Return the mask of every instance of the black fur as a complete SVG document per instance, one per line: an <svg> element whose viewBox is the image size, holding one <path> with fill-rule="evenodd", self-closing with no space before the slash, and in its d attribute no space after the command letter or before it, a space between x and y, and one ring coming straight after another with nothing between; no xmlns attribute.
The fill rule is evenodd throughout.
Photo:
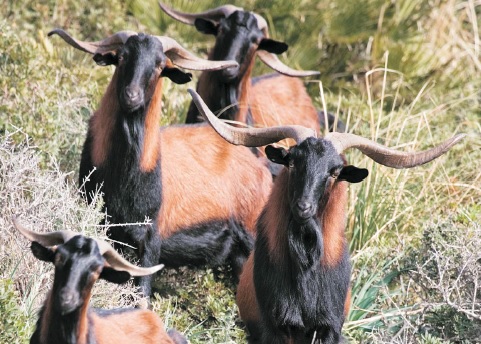
<svg viewBox="0 0 481 344"><path fill-rule="evenodd" d="M315 330L323 344L338 343L341 339L341 331L344 320L344 303L348 289L351 270L347 246L344 250L344 255L338 266L333 269L327 269L319 264L319 258L322 251L319 229L314 226L303 226L295 225L289 228L289 254L283 262L272 262L268 254L266 238L259 233L256 240L254 260L254 280L256 293L263 320L262 331L258 328L249 326L250 338L249 343L282 343L287 335L296 337L295 343L311 344ZM314 241L306 240L301 233L295 232L299 229L303 229ZM296 224L291 218L290 224Z"/></svg>
<svg viewBox="0 0 481 344"><path fill-rule="evenodd" d="M85 181L85 197L90 203L95 190L100 187L104 195L104 207L109 217L109 222L116 224L144 222L147 217L152 220L152 225L132 225L110 228L108 234L111 239L134 246L142 267L152 266L160 262L170 266L190 265L190 266L223 264L227 261L233 261L235 271L239 271L253 245L251 237L246 236L244 229L229 219L209 224L200 224L194 228L184 230L169 238L162 238L156 221L162 200L161 169L160 154L153 172L142 172L140 166L140 160L143 147L145 118L152 96L152 85L158 81L151 78L156 68L165 66L165 57L157 40L145 35L131 36L126 43L116 55L119 57L118 68L117 96L120 104L120 111L114 115L115 123L110 150L104 163L96 167L89 180ZM80 185L93 169L92 150L93 133L90 125L82 153L79 179ZM152 276L145 276L136 280L145 295L150 297ZM174 81L185 81L181 75L173 71L166 73ZM117 250L123 245L116 245Z"/></svg>
<svg viewBox="0 0 481 344"><path fill-rule="evenodd" d="M162 248L160 257L160 261L167 266L175 268L182 266L218 266L223 265L229 261L236 277L239 274L243 265L254 245L254 240L250 234L239 224L233 220L224 221L220 220L213 222L203 223L176 233L169 237L162 240Z"/></svg>
<svg viewBox="0 0 481 344"><path fill-rule="evenodd" d="M329 112L327 113L328 125L328 130L331 132L335 132L333 131L340 132L346 132L346 127L345 123L338 118L338 120L336 126L336 130L334 130L334 128L335 120L336 116ZM321 131L326 127L325 120L324 111L318 110L318 115Z"/></svg>
<svg viewBox="0 0 481 344"><path fill-rule="evenodd" d="M43 246L36 242L32 242L32 252L38 259L55 263L55 273L53 286L51 292L52 311L50 313L50 323L52 327L48 334L48 343L59 343L76 344L78 325L81 315L81 308L87 300L83 300L84 292L90 293L86 289L92 286L92 273L104 268L104 259L100 254L98 247L93 239L78 235L58 247L54 250ZM40 330L42 326L42 317L45 310L45 306L41 309L36 329L29 343L40 343ZM88 331L87 344L95 344L93 331ZM125 271L118 274L125 275ZM116 273L107 273L112 276ZM122 284L127 280L122 279ZM89 326L91 322L89 317Z"/></svg>
<svg viewBox="0 0 481 344"><path fill-rule="evenodd" d="M80 309L72 313L64 315L54 312L51 319L53 324L55 324L54 329L49 331L48 344L77 344L77 340L76 336L78 323L80 318ZM41 308L36 325L36 329L30 339L30 344L40 344L40 331L42 324L42 317L45 310L45 306ZM88 325L91 330L87 332L87 337L86 344L96 344L95 334L90 317L88 315Z"/></svg>
<svg viewBox="0 0 481 344"><path fill-rule="evenodd" d="M265 208L257 223L257 235L254 253L254 285L262 320L260 324L247 323L249 335L249 343L285 343L289 337L293 342L311 344L315 335L315 343L332 344L342 341L341 331L344 320L344 306L349 287L351 266L349 260L348 246L344 244L342 256L336 266L328 267L322 264L325 243L322 234L324 230L317 215L324 211L329 197L329 185L337 179L358 182L367 177L367 170L344 165L343 157L337 153L331 143L321 139L309 138L288 150L269 146L265 149L269 159L285 166L283 173L287 174L287 195L289 210L287 214L282 208L280 216L285 216L288 224L286 228L264 228L268 222ZM286 252L276 255L281 261L273 260L268 243L267 230L286 231ZM273 188L279 187L276 182Z"/></svg>
<svg viewBox="0 0 481 344"><path fill-rule="evenodd" d="M212 98L203 98L210 109L215 112L225 109L219 117L223 119L233 120L239 110L238 103L240 96L240 84L251 61L249 51L253 48L264 50L274 53L279 54L283 52L287 49L287 45L282 42L278 42L271 39L265 38L263 33L258 27L256 18L252 13L244 11L236 11L228 17L221 19L218 25L203 19L196 19L195 26L200 32L208 34L214 34L216 37L216 41L211 58L213 60L233 60L239 63L239 67L232 67L221 71L207 72L211 77L209 86L216 89L211 92ZM186 123L196 123L203 120L193 102L191 102L186 119Z"/></svg>

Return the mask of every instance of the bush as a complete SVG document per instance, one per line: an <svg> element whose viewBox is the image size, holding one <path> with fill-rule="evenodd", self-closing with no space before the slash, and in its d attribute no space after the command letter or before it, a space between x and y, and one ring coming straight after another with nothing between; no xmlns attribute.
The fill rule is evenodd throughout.
<svg viewBox="0 0 481 344"><path fill-rule="evenodd" d="M23 343L27 337L31 330L31 325L28 318L18 305L18 300L19 296L17 291L15 290L13 280L5 278L6 279L0 279L0 342L5 343Z"/></svg>

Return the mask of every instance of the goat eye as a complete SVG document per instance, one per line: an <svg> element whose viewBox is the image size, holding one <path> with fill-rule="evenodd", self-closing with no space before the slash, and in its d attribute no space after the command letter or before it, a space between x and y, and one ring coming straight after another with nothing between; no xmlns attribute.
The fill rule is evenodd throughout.
<svg viewBox="0 0 481 344"><path fill-rule="evenodd" d="M292 161L289 161L289 168L292 169L295 167L294 161L290 160Z"/></svg>

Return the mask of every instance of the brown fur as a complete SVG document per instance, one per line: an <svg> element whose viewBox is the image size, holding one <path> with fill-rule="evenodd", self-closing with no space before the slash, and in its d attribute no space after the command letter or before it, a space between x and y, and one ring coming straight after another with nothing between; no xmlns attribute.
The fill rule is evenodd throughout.
<svg viewBox="0 0 481 344"><path fill-rule="evenodd" d="M302 81L297 78L280 75L276 77L262 79L253 85L249 94L249 102L255 126L266 127L295 124L311 128L319 132L320 128L320 124L317 111L312 102ZM295 145L295 140L287 139L280 142L287 147Z"/></svg>
<svg viewBox="0 0 481 344"><path fill-rule="evenodd" d="M147 310L134 310L119 314L114 314L103 317L98 316L94 313L90 314L94 325L95 337L99 344L128 344L132 343L141 344L174 344L174 342L168 335L165 330L164 325L160 318L154 312Z"/></svg>
<svg viewBox="0 0 481 344"><path fill-rule="evenodd" d="M88 327L88 320L87 316L89 307L89 303L91 296L91 289L89 289L93 286L90 286L87 293L83 296L84 302L82 306L78 327L78 332L77 336L78 340L78 344L85 344L86 342L89 328Z"/></svg>
<svg viewBox="0 0 481 344"><path fill-rule="evenodd" d="M351 304L351 288L349 288L347 293L346 298L344 309L344 315L347 319L348 316Z"/></svg>
<svg viewBox="0 0 481 344"><path fill-rule="evenodd" d="M200 222L223 219L227 219L232 217L241 222L251 234L255 234L255 223L259 214L267 199L272 181L269 171L263 165L247 148L228 145L210 126L202 125L193 126L172 126L164 128L161 132L162 181L163 189L162 204L158 218L158 228L162 229L162 236L167 237L179 230L189 227ZM257 178L252 178L252 172L256 170ZM260 194L264 196L256 198ZM183 139L189 137L188 141Z"/></svg>
<svg viewBox="0 0 481 344"><path fill-rule="evenodd" d="M116 68L111 81L101 101L98 109L91 117L89 126L92 131L93 142L92 143L92 161L94 166L102 165L107 157L112 139L112 134L115 122L115 116L119 109L116 91L116 87L118 75L119 74Z"/></svg>
<svg viewBox="0 0 481 344"><path fill-rule="evenodd" d="M321 260L321 264L328 267L335 267L342 258L346 242L345 233L346 222L347 188L347 182L338 182L336 181L330 184L330 190L326 191L329 193L329 198L324 211L322 219L323 229L324 254Z"/></svg>
<svg viewBox="0 0 481 344"><path fill-rule="evenodd" d="M255 53L255 49L250 49L249 53L250 57L246 57L246 61L251 60L251 62L247 66L245 74L249 77L244 77L241 81L239 87L239 97L238 102L239 110L236 115L235 120L243 123L247 123L247 115L249 108L249 99L251 92L251 81L250 76L252 73L253 68L255 63L255 59L254 55Z"/></svg>
<svg viewBox="0 0 481 344"><path fill-rule="evenodd" d="M242 271L237 289L236 302L238 306L240 316L244 323L258 323L261 321L261 317L256 297L255 288L253 281L253 275L254 255L252 251L250 255L244 266Z"/></svg>
<svg viewBox="0 0 481 344"><path fill-rule="evenodd" d="M323 230L324 254L321 259L321 264L330 267L336 266L342 258L344 247L346 240L344 232L346 225L345 215L347 200L347 182L334 182L330 186L330 190L325 191L329 195L328 201L323 212L322 222ZM276 185L273 189L266 206L266 222L261 227L265 229L269 247L270 255L273 260L281 261L282 256L286 250L286 235L285 231L279 231L278 228L287 228L287 219L284 215L290 211L287 196L287 183L288 176L287 169L283 169L277 178ZM320 206L319 211L322 211Z"/></svg>
<svg viewBox="0 0 481 344"><path fill-rule="evenodd" d="M288 171L285 167L277 178L271 194L265 208L266 213L264 218L265 220L261 227L264 231L268 241L269 253L272 260L279 262L283 260L283 256L287 250L287 234L283 229L288 227L288 220L286 215L290 212L290 208L287 195L288 179Z"/></svg>
<svg viewBox="0 0 481 344"><path fill-rule="evenodd" d="M101 317L89 309L89 303L91 296L91 289L98 278L97 273L86 288L82 297L84 301L81 309L79 323L77 329L77 344L86 344L89 331L94 331L96 340L98 344L127 344L131 343L146 344L176 344L166 332L162 320L153 312L149 310L142 310L134 309L121 313L113 314ZM52 291L50 291L47 298L42 318L40 334L40 343L48 344L49 330L52 326L50 318L52 313ZM92 328L89 328L89 318L92 322Z"/></svg>
<svg viewBox="0 0 481 344"><path fill-rule="evenodd" d="M40 342L43 343L47 343L47 341L49 333L49 328L51 321L50 321L52 313L53 302L52 295L52 291L50 290L47 296L47 298L45 302L45 307L43 311L40 332Z"/></svg>
<svg viewBox="0 0 481 344"><path fill-rule="evenodd" d="M145 129L143 147L140 160L140 167L142 172L149 172L153 171L157 164L159 158L160 148L159 125L162 107L162 87L163 81L160 77L155 87L155 90L151 99L150 105L147 111L145 122Z"/></svg>
<svg viewBox="0 0 481 344"><path fill-rule="evenodd" d="M332 181L325 195L329 197L322 216L323 231L324 253L320 261L321 265L332 267L336 266L342 258L346 240L344 232L346 224L345 214L347 201L347 182ZM283 169L277 178L270 197L265 207L265 222L260 227L267 239L270 259L281 262L284 254L287 250L287 243L286 232L282 229L287 228L287 215L290 210L287 197L288 169ZM244 323L254 322L259 324L261 317L256 298L254 283L254 252L251 253L243 268L237 290L236 302L239 309L240 316ZM349 312L351 299L351 290L349 289L345 300L344 313L347 318ZM286 338L287 343L294 343L292 338Z"/></svg>
<svg viewBox="0 0 481 344"><path fill-rule="evenodd" d="M265 127L294 124L301 125L315 130L319 130L319 121L316 108L314 107L310 98L301 80L297 78L280 75L276 77L261 79L252 87L250 94L249 103L251 107L254 121L257 125Z"/></svg>

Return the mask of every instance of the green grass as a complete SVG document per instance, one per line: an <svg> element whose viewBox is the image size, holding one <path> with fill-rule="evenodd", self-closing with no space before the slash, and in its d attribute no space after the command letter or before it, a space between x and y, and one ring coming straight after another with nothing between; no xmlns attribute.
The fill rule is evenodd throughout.
<svg viewBox="0 0 481 344"><path fill-rule="evenodd" d="M454 134L464 132L469 136L444 156L424 166L408 170L395 170L376 165L355 150L346 154L350 163L369 169L370 175L364 182L349 188L348 234L353 264L353 304L344 329L345 336L352 342L436 343L470 341L480 330L481 305L472 292L472 277L481 272L468 256L477 254L481 209L481 117L479 91L481 84L481 72L479 29L481 6L473 1L393 1L371 0L334 2L325 0L272 1L249 0L231 2L262 14L269 21L271 37L288 42L290 48L280 59L296 68L322 71L320 80L309 80L308 87L316 106L337 113L351 131L390 146L406 150L426 149ZM76 194L79 157L89 116L96 107L114 70L110 67L99 67L87 56L67 46L57 38L48 39L45 34L54 27L61 27L86 40L97 40L113 32L126 29L171 36L200 56L205 56L214 39L161 14L155 0L99 1L46 0L25 2L0 0L1 8L6 9L0 23L0 225L0 343L26 343L36 320L36 312L50 284L51 268L31 257L24 240L18 238L10 222L10 215L20 213L26 222L47 230L74 229L95 236L103 236L103 229L96 226L102 216L100 203L87 207ZM152 305L168 326L186 333L192 343L238 343L246 340L234 301L234 287L225 270L197 270L181 269L165 271L154 282L158 291ZM195 85L176 85L166 81L162 125L181 122L190 103L186 88ZM98 284L94 305L109 307L136 304L136 295L132 286L115 288L115 297L111 295L111 285ZM202 1L171 0L169 4L184 11L197 12L225 3L218 0ZM442 290L429 287L428 281L440 278L443 266L449 271L446 288L455 288L459 297L447 301ZM259 62L255 74L269 71ZM436 266L430 258L436 254L442 258ZM469 265L469 278L459 273ZM460 283L448 284L459 276L464 276Z"/></svg>

